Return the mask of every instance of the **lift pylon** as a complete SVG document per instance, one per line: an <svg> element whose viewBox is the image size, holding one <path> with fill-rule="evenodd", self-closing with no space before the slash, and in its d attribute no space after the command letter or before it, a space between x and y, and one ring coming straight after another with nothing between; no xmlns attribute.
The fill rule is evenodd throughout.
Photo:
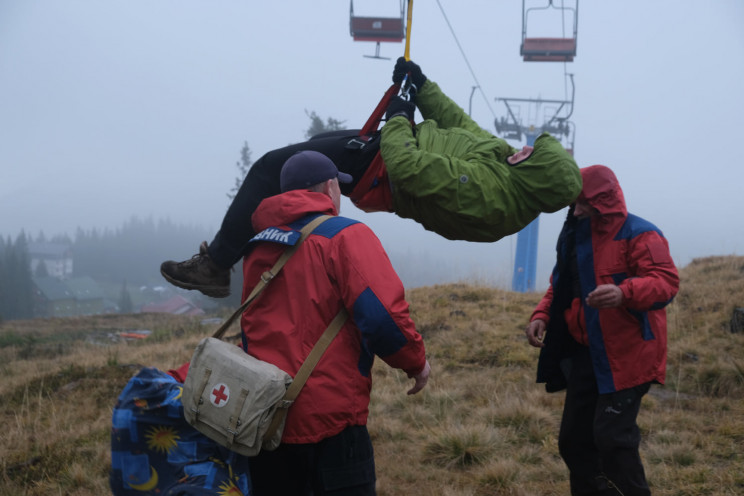
<svg viewBox="0 0 744 496"><path fill-rule="evenodd" d="M575 133L575 126L569 119L573 111L573 92L571 101L557 100L517 98L499 98L495 100L504 102L507 112L506 117L496 118L495 125L497 133L507 140L516 140L521 142L524 137L527 146L533 146L538 136L544 132L548 132L562 143L569 153L573 154L573 144ZM539 216L518 233L515 261L512 283L512 290L516 292L534 291L536 283L536 266L538 242ZM527 114L532 114L535 122L542 112L543 122L538 125L524 123L519 110L525 105L535 111Z"/></svg>

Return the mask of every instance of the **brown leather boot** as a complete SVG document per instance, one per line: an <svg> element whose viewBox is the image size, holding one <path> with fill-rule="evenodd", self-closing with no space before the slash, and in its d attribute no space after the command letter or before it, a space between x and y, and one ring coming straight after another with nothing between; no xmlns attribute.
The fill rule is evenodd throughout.
<svg viewBox="0 0 744 496"><path fill-rule="evenodd" d="M168 261L162 263L160 270L165 280L178 287L191 290L197 290L210 297L221 298L229 296L230 292L230 269L224 269L215 264L208 255L206 240L200 244L199 252L190 259L182 262Z"/></svg>

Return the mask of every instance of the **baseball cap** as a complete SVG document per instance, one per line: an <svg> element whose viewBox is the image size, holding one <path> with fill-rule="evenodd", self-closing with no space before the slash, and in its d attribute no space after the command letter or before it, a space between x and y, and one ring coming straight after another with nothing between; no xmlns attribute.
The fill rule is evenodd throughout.
<svg viewBox="0 0 744 496"><path fill-rule="evenodd" d="M333 178L337 178L340 183L351 183L353 179L351 175L340 172L332 160L323 154L315 151L306 150L295 153L287 160L282 167L280 175L280 184L281 192L299 189L305 189Z"/></svg>

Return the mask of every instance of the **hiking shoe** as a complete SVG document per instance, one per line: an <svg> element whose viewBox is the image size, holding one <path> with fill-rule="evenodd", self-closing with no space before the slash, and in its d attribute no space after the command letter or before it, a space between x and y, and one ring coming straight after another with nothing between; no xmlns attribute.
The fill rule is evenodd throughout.
<svg viewBox="0 0 744 496"><path fill-rule="evenodd" d="M182 262L168 261L162 263L160 270L165 280L178 287L191 290L197 290L209 297L222 298L229 296L230 292L230 269L224 269L215 264L208 255L206 240L200 244L199 252L190 259Z"/></svg>

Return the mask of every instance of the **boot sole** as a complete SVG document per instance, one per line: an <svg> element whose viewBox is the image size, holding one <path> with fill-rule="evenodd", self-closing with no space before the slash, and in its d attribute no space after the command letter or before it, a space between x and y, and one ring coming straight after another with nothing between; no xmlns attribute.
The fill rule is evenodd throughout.
<svg viewBox="0 0 744 496"><path fill-rule="evenodd" d="M161 270L161 275L170 283L183 289L192 290L196 290L209 297L218 298L224 298L230 295L230 291L229 287L219 286L209 286L199 285L177 280L171 277Z"/></svg>

